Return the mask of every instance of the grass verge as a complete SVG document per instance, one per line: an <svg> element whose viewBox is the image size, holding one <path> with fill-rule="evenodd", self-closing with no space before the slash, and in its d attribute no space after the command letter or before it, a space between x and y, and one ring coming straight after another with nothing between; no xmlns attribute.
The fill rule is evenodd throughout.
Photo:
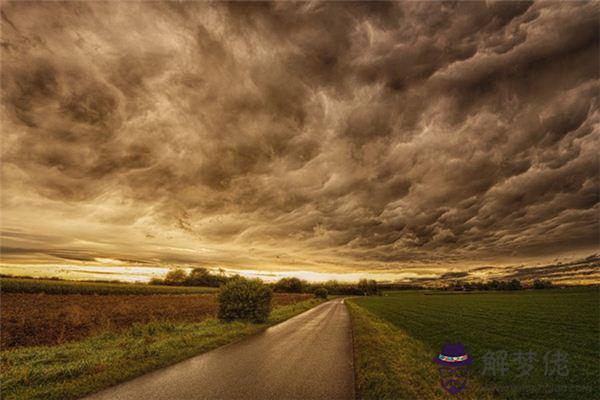
<svg viewBox="0 0 600 400"><path fill-rule="evenodd" d="M401 399L446 399L450 396L440 387L437 369L431 360L435 354L425 345L389 323L379 318L350 300L346 302L352 318L357 398L366 400ZM469 377L467 388L456 397L462 399L485 399L490 398L487 394L480 392L480 385Z"/></svg>
<svg viewBox="0 0 600 400"><path fill-rule="evenodd" d="M158 322L136 326L118 333L110 332L78 342L50 347L34 347L4 351L0 353L0 377L2 398L6 400L15 399L74 399L174 363L234 341L292 317L315 306L322 302L314 299L274 308L267 323L257 324L241 322L223 323L213 318L197 323L178 323Z"/></svg>

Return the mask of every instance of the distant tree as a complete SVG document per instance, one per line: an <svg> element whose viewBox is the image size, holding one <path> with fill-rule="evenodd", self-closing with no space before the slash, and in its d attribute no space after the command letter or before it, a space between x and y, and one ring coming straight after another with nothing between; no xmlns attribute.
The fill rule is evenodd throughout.
<svg viewBox="0 0 600 400"><path fill-rule="evenodd" d="M364 295L368 295L367 290L368 292L368 280L366 279L360 279L358 283L358 287Z"/></svg>
<svg viewBox="0 0 600 400"><path fill-rule="evenodd" d="M380 294L379 287L378 289L377 281L373 280L361 279L358 284L358 289L365 295L375 295Z"/></svg>
<svg viewBox="0 0 600 400"><path fill-rule="evenodd" d="M189 286L197 286L218 287L227 280L226 276L213 274L205 268L201 267L196 267L190 272L189 276L185 279L185 284Z"/></svg>
<svg viewBox="0 0 600 400"><path fill-rule="evenodd" d="M290 293L301 293L305 290L303 289L308 286L306 282L294 277L289 278L283 278L276 282L273 289L277 292Z"/></svg>
<svg viewBox="0 0 600 400"><path fill-rule="evenodd" d="M189 278L194 279L206 279L206 277L210 275L209 271L206 268L202 267L196 267L191 270L191 271L189 275Z"/></svg>
<svg viewBox="0 0 600 400"><path fill-rule="evenodd" d="M533 288L536 289L545 289L550 288L554 285L548 280L538 279L535 279L533 282Z"/></svg>
<svg viewBox="0 0 600 400"><path fill-rule="evenodd" d="M162 285L164 284L164 280L159 278L154 277L150 279L149 284L152 285Z"/></svg>
<svg viewBox="0 0 600 400"><path fill-rule="evenodd" d="M507 287L508 290L520 290L522 289L521 282L517 279L512 279L512 280L508 282Z"/></svg>
<svg viewBox="0 0 600 400"><path fill-rule="evenodd" d="M333 293L338 291L340 287L340 283L336 280L330 280L326 282L325 281L324 287L326 287L328 289L329 293Z"/></svg>
<svg viewBox="0 0 600 400"><path fill-rule="evenodd" d="M175 270L170 270L165 277L164 282L165 284L170 285L182 285L185 281L187 277L187 276L186 272L182 269L173 269Z"/></svg>
<svg viewBox="0 0 600 400"><path fill-rule="evenodd" d="M500 282L496 280L493 280L488 283L489 290L499 290L500 286Z"/></svg>

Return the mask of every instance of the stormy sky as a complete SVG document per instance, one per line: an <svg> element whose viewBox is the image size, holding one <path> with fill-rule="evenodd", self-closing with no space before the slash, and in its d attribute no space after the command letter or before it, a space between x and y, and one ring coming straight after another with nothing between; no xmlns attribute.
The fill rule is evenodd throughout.
<svg viewBox="0 0 600 400"><path fill-rule="evenodd" d="M584 256L597 251L599 238L599 2L319 3L164 3L2 2L1 7L2 264L60 264L126 266L200 265L266 271L310 271L327 273L458 274L465 270Z"/></svg>

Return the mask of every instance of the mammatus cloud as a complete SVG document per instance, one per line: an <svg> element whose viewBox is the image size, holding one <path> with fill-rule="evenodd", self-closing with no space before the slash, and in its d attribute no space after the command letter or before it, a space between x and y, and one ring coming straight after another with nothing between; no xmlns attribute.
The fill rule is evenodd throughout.
<svg viewBox="0 0 600 400"><path fill-rule="evenodd" d="M296 269L333 272L431 270L547 259L596 251L598 245L599 27L597 2L333 3L31 3L3 2L2 7L1 75L2 91L2 257L5 262L99 262L110 257L128 265L202 264L262 269Z"/></svg>
<svg viewBox="0 0 600 400"><path fill-rule="evenodd" d="M446 285L449 281L456 282L488 282L493 280L504 281L515 279L522 281L531 282L537 279L544 279L559 285L565 284L567 285L593 283L597 284L600 280L600 256L596 254L570 261L555 261L549 264L533 265L506 265L495 267L488 266L471 268L463 271L450 271L432 276L408 276L397 280L398 282L428 286Z"/></svg>

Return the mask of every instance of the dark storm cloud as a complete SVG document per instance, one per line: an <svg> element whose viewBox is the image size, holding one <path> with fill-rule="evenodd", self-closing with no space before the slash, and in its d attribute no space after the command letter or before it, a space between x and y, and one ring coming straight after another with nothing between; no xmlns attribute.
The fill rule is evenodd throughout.
<svg viewBox="0 0 600 400"><path fill-rule="evenodd" d="M592 255L585 258L570 262L560 263L562 262L535 267L529 266L524 266L516 268L505 276L508 278L528 279L539 278L547 278L557 280L582 275L592 275L596 278L600 277L600 256L596 255Z"/></svg>
<svg viewBox="0 0 600 400"><path fill-rule="evenodd" d="M3 199L6 227L31 231L34 219L57 235L66 215L94 226L85 239L114 227L125 242L89 251L89 256L132 258L191 262L194 256L171 253L161 258L144 240L221 246L218 259L226 264L229 244L231 264L346 266L350 270L381 270L520 259L591 250L598 246L598 59L598 3L463 2L349 3L9 3L2 3L2 37ZM126 240L127 226L142 233Z"/></svg>
<svg viewBox="0 0 600 400"><path fill-rule="evenodd" d="M441 280L455 279L459 278L463 278L469 276L469 273L467 272L449 272L442 274L440 277Z"/></svg>

